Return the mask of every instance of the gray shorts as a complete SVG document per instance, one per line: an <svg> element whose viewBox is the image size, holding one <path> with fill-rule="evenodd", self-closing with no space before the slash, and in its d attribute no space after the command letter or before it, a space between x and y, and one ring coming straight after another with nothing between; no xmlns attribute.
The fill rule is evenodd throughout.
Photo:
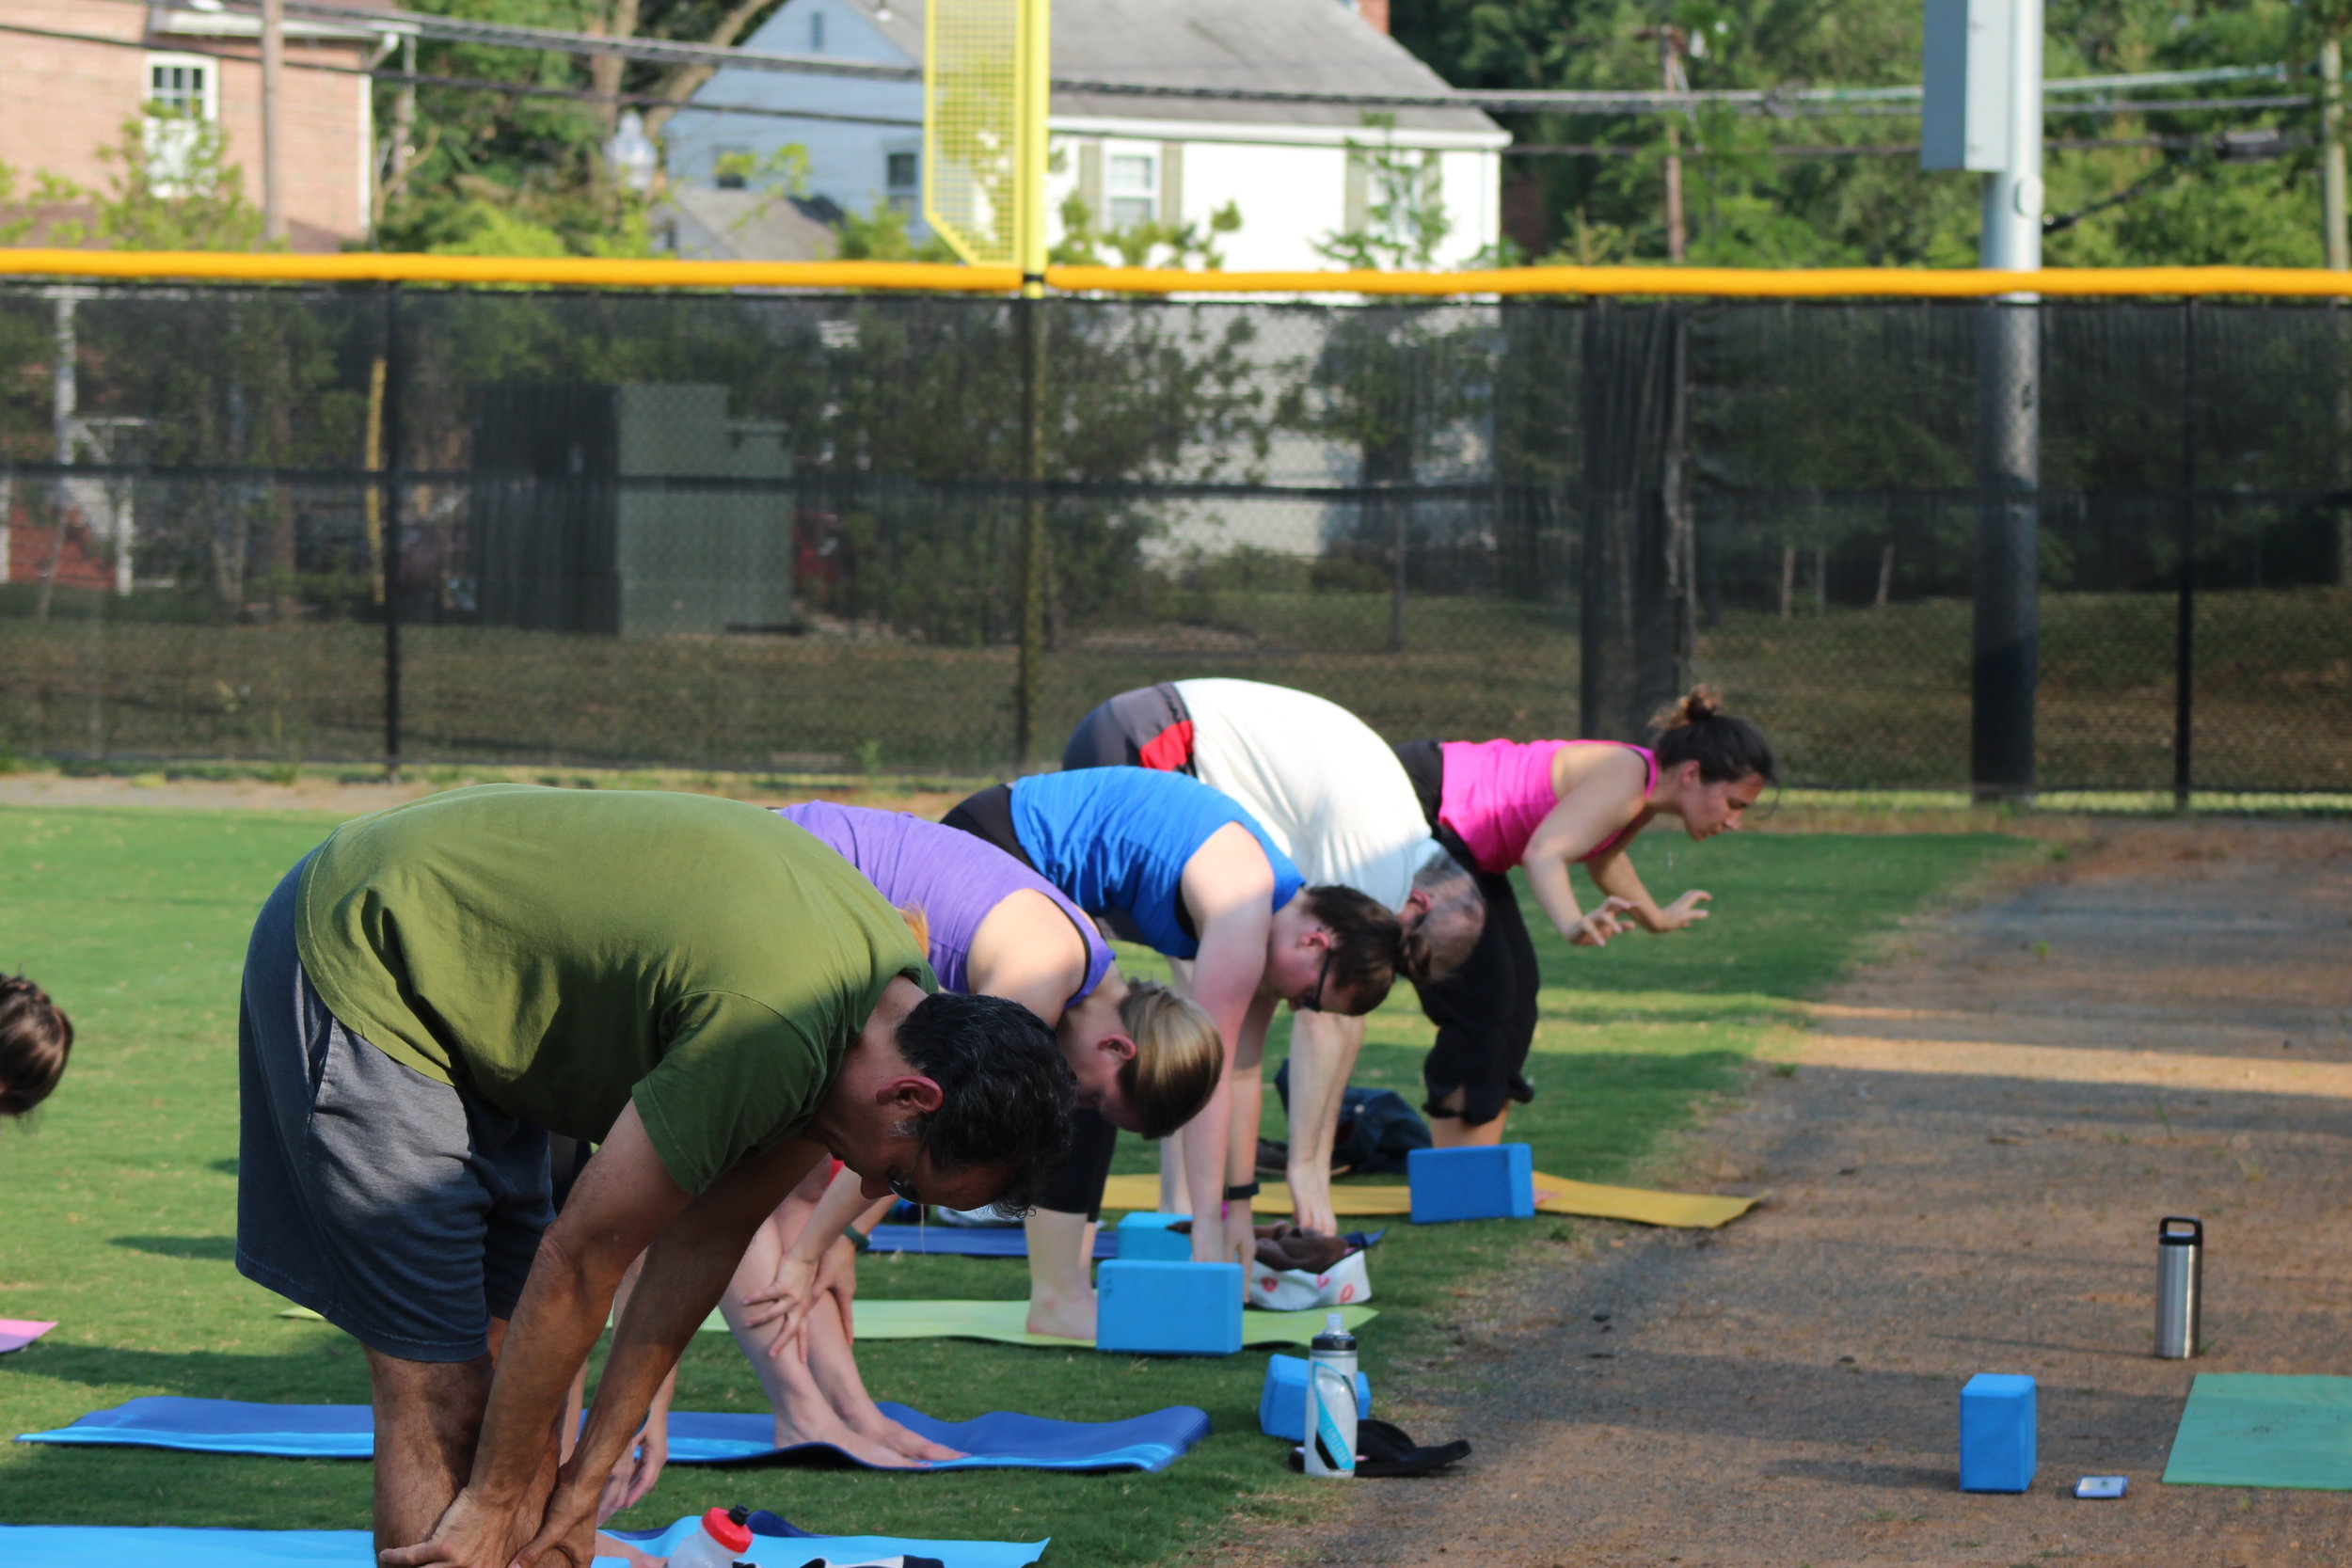
<svg viewBox="0 0 2352 1568"><path fill-rule="evenodd" d="M253 931L245 969L239 1024L241 1125L236 1263L244 1275L317 1312L380 1354L419 1362L461 1361L486 1354L489 1320L511 1317L543 1231L551 1220L548 1134L396 1061L336 1021L301 968L293 933L299 864L266 901Z"/></svg>

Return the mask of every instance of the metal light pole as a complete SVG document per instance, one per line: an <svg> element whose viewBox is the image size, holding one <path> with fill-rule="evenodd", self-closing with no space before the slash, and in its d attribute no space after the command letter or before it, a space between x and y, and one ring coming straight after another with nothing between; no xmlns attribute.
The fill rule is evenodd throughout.
<svg viewBox="0 0 2352 1568"><path fill-rule="evenodd" d="M2040 337L2037 295L2020 292L1987 303L1979 336L1978 511L1972 657L1971 784L1979 800L2029 800L2035 787L2035 700L2038 657L2038 531ZM1987 171L1979 264L1989 270L2037 272L2042 263L2043 0L1931 0L1927 10L1922 166Z"/></svg>

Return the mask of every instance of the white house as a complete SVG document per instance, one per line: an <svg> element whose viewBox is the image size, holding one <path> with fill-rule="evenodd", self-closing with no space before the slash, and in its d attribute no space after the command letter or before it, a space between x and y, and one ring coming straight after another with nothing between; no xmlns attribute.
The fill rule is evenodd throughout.
<svg viewBox="0 0 2352 1568"><path fill-rule="evenodd" d="M1146 219L1200 225L1232 202L1242 225L1216 244L1228 270L1324 269L1334 264L1312 246L1334 233L1362 230L1379 196L1375 172L1347 143L1384 144L1424 165L1423 190L1443 207L1451 226L1434 259L1439 267L1459 265L1500 239L1500 152L1509 136L1475 109L1399 108L1392 131L1368 131L1361 112L1351 107L1055 91L1051 103L1053 238L1061 238L1061 205L1074 190L1101 230ZM1056 0L1051 25L1055 76L1157 86L1391 93L1445 92L1444 81L1343 0ZM685 187L717 187L723 177L790 142L804 146L811 161L810 196L855 212L897 206L921 235L921 85L722 69L662 130L669 178ZM745 44L751 50L920 66L925 0L788 0ZM712 112L721 104L787 111L803 119Z"/></svg>

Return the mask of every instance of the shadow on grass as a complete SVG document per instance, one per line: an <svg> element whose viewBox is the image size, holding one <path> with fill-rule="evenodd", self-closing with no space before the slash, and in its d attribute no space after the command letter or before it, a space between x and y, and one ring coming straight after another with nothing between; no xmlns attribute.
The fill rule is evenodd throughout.
<svg viewBox="0 0 2352 1568"><path fill-rule="evenodd" d="M107 1239L109 1245L163 1257L213 1261L234 1261L235 1241L233 1237L119 1236Z"/></svg>
<svg viewBox="0 0 2352 1568"><path fill-rule="evenodd" d="M12 1373L105 1390L107 1407L135 1396L159 1393L202 1398L296 1403L367 1402L369 1386L362 1354L356 1342L340 1336L296 1352L251 1354L206 1350L169 1352L58 1342L54 1334L0 1362L0 1380Z"/></svg>

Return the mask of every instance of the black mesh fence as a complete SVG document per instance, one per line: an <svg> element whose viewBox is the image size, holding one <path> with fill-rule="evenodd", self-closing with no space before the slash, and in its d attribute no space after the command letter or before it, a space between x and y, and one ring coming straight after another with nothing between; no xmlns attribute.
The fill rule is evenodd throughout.
<svg viewBox="0 0 2352 1568"><path fill-rule="evenodd" d="M2333 307L2234 304L1205 303L802 294L20 286L0 290L0 749L63 759L657 765L770 771L992 772L1054 754L1074 718L1111 691L1184 674L1244 674L1325 692L1394 737L1638 734L1646 713L1692 678L1711 680L1775 734L1798 784L2352 791L2352 313Z"/></svg>

